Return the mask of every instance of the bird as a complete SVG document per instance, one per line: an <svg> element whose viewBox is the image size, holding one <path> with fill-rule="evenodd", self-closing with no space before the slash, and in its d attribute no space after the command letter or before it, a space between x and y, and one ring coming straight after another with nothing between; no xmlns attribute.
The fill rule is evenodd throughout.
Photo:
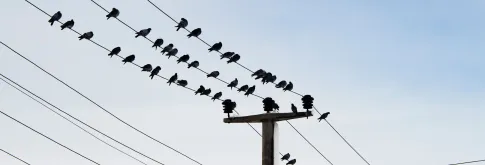
<svg viewBox="0 0 485 165"><path fill-rule="evenodd" d="M73 19L70 20L61 25L61 30L66 29L64 28L69 28L70 29L74 26L74 22Z"/></svg>
<svg viewBox="0 0 485 165"><path fill-rule="evenodd" d="M241 86L238 90L238 92L244 91L245 92L248 90L249 86L248 85L245 85Z"/></svg>
<svg viewBox="0 0 485 165"><path fill-rule="evenodd" d="M283 91L288 91L286 90L291 91L293 89L293 85L292 82L289 82L283 89Z"/></svg>
<svg viewBox="0 0 485 165"><path fill-rule="evenodd" d="M111 9L113 10L106 15L108 21L110 19L108 18L114 17L112 18L117 18L119 16L120 12L118 9L114 8Z"/></svg>
<svg viewBox="0 0 485 165"><path fill-rule="evenodd" d="M292 102L291 107L292 112L296 114L297 112L298 114L297 108Z"/></svg>
<svg viewBox="0 0 485 165"><path fill-rule="evenodd" d="M138 32L136 32L136 34L135 38L139 37L140 36L146 37L150 32L151 30L151 28L146 28L148 29L143 29Z"/></svg>
<svg viewBox="0 0 485 165"><path fill-rule="evenodd" d="M131 55L130 55L123 59L122 62L124 62L125 65L127 62L131 62L130 63L134 61L135 59L135 55L133 54Z"/></svg>
<svg viewBox="0 0 485 165"><path fill-rule="evenodd" d="M199 62L198 61L195 61L191 62L189 65L188 63L188 68L192 67L197 68L199 66Z"/></svg>
<svg viewBox="0 0 485 165"><path fill-rule="evenodd" d="M108 55L108 56L112 57L114 55L118 55L120 53L121 49L120 47L116 47L112 49Z"/></svg>
<svg viewBox="0 0 485 165"><path fill-rule="evenodd" d="M211 93L211 89L209 88L210 89L206 89L200 94L203 95L207 95L207 96Z"/></svg>
<svg viewBox="0 0 485 165"><path fill-rule="evenodd" d="M164 47L161 52L162 54L162 55L166 52L168 52L173 49L173 45L174 46L171 42L170 44Z"/></svg>
<svg viewBox="0 0 485 165"><path fill-rule="evenodd" d="M283 156L281 159L282 160L289 160L290 156L290 154L288 153L284 155Z"/></svg>
<svg viewBox="0 0 485 165"><path fill-rule="evenodd" d="M270 78L269 78L268 82L273 83L277 80L277 76L275 75L274 75Z"/></svg>
<svg viewBox="0 0 485 165"><path fill-rule="evenodd" d="M154 46L156 50L159 46L160 48L164 41L162 40L164 39L159 38L160 39L156 39L152 47L153 48Z"/></svg>
<svg viewBox="0 0 485 165"><path fill-rule="evenodd" d="M276 103L274 103L273 108L275 111L279 111L279 105Z"/></svg>
<svg viewBox="0 0 485 165"><path fill-rule="evenodd" d="M258 70L254 72L251 76L252 77L256 76L267 73L262 69L258 69Z"/></svg>
<svg viewBox="0 0 485 165"><path fill-rule="evenodd" d="M142 67L142 72L151 72L152 70L152 65L151 64L147 64Z"/></svg>
<svg viewBox="0 0 485 165"><path fill-rule="evenodd" d="M79 39L80 40L85 39L90 40L94 35L95 34L91 31L87 32L78 37Z"/></svg>
<svg viewBox="0 0 485 165"><path fill-rule="evenodd" d="M269 82L272 77L273 76L271 72L267 72L262 79L262 83L264 84Z"/></svg>
<svg viewBox="0 0 485 165"><path fill-rule="evenodd" d="M296 159L293 159L289 161L285 164L288 165L294 165L296 163Z"/></svg>
<svg viewBox="0 0 485 165"><path fill-rule="evenodd" d="M215 51L219 51L222 47L222 42L217 42L219 43L215 43L212 47L208 49L210 51L208 52Z"/></svg>
<svg viewBox="0 0 485 165"><path fill-rule="evenodd" d="M167 83L168 83L170 87L171 83L175 83L175 82L178 78L178 76L176 72L172 77L171 76Z"/></svg>
<svg viewBox="0 0 485 165"><path fill-rule="evenodd" d="M175 31L179 31L180 28L186 28L188 26L188 22L185 18L181 18L181 20L178 24L178 25L174 27L177 27L177 30Z"/></svg>
<svg viewBox="0 0 485 165"><path fill-rule="evenodd" d="M227 62L227 63L236 62L240 59L240 55L238 54L236 54L231 57L230 58Z"/></svg>
<svg viewBox="0 0 485 165"><path fill-rule="evenodd" d="M219 72L218 71L214 71L207 75L208 78L211 77L217 78L219 76Z"/></svg>
<svg viewBox="0 0 485 165"><path fill-rule="evenodd" d="M165 55L168 56L168 60L171 56L176 56L177 52L178 54L178 49L176 48L171 49L170 51L167 51L169 52Z"/></svg>
<svg viewBox="0 0 485 165"><path fill-rule="evenodd" d="M177 83L178 85L184 87L188 85L188 84L187 80L178 80Z"/></svg>
<svg viewBox="0 0 485 165"><path fill-rule="evenodd" d="M187 53L186 55L182 55L177 61L177 64L181 62L187 63L187 62L190 58L190 57Z"/></svg>
<svg viewBox="0 0 485 165"><path fill-rule="evenodd" d="M284 80L281 81L277 84L274 86L277 88L284 88L287 84L288 83Z"/></svg>
<svg viewBox="0 0 485 165"><path fill-rule="evenodd" d="M223 53L220 57L222 57L219 59L228 58L232 57L232 56L236 53L232 52L227 52Z"/></svg>
<svg viewBox="0 0 485 165"><path fill-rule="evenodd" d="M330 113L331 112L327 112L325 113L323 113L318 119L320 123L321 120L325 120L328 116Z"/></svg>
<svg viewBox="0 0 485 165"><path fill-rule="evenodd" d="M229 87L231 88L232 91L232 88L237 86L238 84L238 80L236 77L235 80L232 81L226 86Z"/></svg>
<svg viewBox="0 0 485 165"><path fill-rule="evenodd" d="M201 28L197 28L192 31L187 35L188 37L189 38L193 36L194 37L198 37L202 32Z"/></svg>
<svg viewBox="0 0 485 165"><path fill-rule="evenodd" d="M222 92L219 92L215 94L211 99L214 101L217 99L220 99L221 95L222 97Z"/></svg>
<svg viewBox="0 0 485 165"><path fill-rule="evenodd" d="M201 95L203 91L204 92L205 91L205 87L201 85L200 86L195 92L195 96L196 95L199 93L201 93Z"/></svg>
<svg viewBox="0 0 485 165"><path fill-rule="evenodd" d="M154 76L158 75L159 71L160 73L161 68L162 67L158 66L154 68L151 73L149 77L151 77L152 80L154 77Z"/></svg>
<svg viewBox="0 0 485 165"><path fill-rule="evenodd" d="M255 89L255 85L254 85L248 89L244 95L249 96L249 95L254 93Z"/></svg>
<svg viewBox="0 0 485 165"><path fill-rule="evenodd" d="M50 24L51 22L51 26L55 23L53 22L59 21L62 16L62 13L59 11L57 12L53 15L52 16L48 21Z"/></svg>

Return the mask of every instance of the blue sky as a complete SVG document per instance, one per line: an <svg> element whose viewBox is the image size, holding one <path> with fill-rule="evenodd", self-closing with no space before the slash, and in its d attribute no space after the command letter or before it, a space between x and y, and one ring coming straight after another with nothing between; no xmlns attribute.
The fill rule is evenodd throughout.
<svg viewBox="0 0 485 165"><path fill-rule="evenodd" d="M253 69L263 68L272 71L281 79L291 80L295 85L295 91L315 96L315 104L320 111L328 111L332 113L329 119L344 135L373 165L442 164L481 159L485 150L484 138L485 96L485 50L482 46L485 42L485 22L481 16L485 14L485 2L477 0L461 1L414 0L402 1L369 0L365 1L225 1L219 0L197 1L153 0L177 20L183 17L189 19L189 28L202 27L202 38L212 43L222 41L224 51L235 51L242 55L241 63ZM59 25L49 26L47 17L24 1L1 1L0 6L0 39L84 93L117 115L166 143L207 165L260 163L260 137L246 125L222 124L221 104L174 86L168 86L161 80L150 81L139 69L129 65L121 65L120 60L106 57L107 52L89 42L77 40L77 35L69 31L60 31ZM168 77L176 72L194 88L204 85L223 92L223 97L235 100L238 104L237 110L244 114L262 113L262 101L255 97L246 97L228 89L221 83L164 57L150 48L151 44L142 38L135 39L132 31L115 20L106 21L105 12L87 0L31 0L51 14L61 9L64 21L73 18L76 22L75 29L81 32L93 31L95 41L109 48L121 46L123 56L135 53L139 64L149 63L162 66L161 75ZM134 132L14 54L4 49L0 57L0 73L10 77L56 105L112 136L167 164L193 164L186 159ZM265 97L273 97L285 111L289 111L290 103L300 104L300 98L250 79L247 71L235 65L228 65L218 59L215 53L207 54L207 47L195 39L188 39L183 31L175 32L173 22L161 14L146 1L126 0L99 0L100 4L107 8L117 7L121 11L120 19L137 29L152 27L151 40L161 37L168 43L174 43L181 51L200 61L204 71L220 70L222 79L229 81L237 77L242 84L257 84L256 93ZM132 164L136 162L97 141L9 87L0 83L0 109L72 148L104 164ZM32 164L90 164L83 160L4 117L0 117L0 147L22 157ZM317 123L316 118L291 122L335 164L366 164L324 123ZM289 152L298 160L297 164L328 164L285 123L280 124L280 152ZM9 164L22 164L1 153L0 161Z"/></svg>

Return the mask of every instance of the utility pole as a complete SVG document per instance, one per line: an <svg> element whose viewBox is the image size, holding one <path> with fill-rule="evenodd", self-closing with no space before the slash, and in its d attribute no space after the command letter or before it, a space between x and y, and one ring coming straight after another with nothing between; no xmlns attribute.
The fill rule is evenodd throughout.
<svg viewBox="0 0 485 165"><path fill-rule="evenodd" d="M255 115L235 117L224 118L224 123L262 123L262 161L262 165L274 165L275 145L274 135L275 131L275 124L280 121L284 121L301 118L312 116L311 110L306 112L288 113L266 113Z"/></svg>

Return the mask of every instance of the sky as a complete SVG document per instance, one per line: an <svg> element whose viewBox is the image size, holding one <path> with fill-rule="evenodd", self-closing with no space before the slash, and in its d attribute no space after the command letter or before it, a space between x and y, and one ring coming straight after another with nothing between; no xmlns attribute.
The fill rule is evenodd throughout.
<svg viewBox="0 0 485 165"><path fill-rule="evenodd" d="M315 106L322 112L332 112L328 119L372 165L399 165L416 164L437 165L482 159L485 152L485 110L485 47L485 22L481 16L485 14L485 2L478 0L457 1L427 0L390 1L380 0L258 1L254 0L238 1L209 0L200 1L152 0L176 20L185 17L189 22L188 29L202 28L202 38L210 43L223 42L223 51L234 51L241 55L240 63L254 70L262 68L276 74L279 80L291 80L296 92L313 95ZM205 165L242 164L256 164L261 162L261 139L247 124L224 124L221 104L174 85L169 86L161 79L149 80L148 75L132 65L122 65L120 58L109 58L106 51L87 41L79 41L76 34L67 30L61 31L58 22L53 27L48 24L48 17L24 1L0 1L0 41L4 42L124 120L174 148L181 151ZM75 19L74 29L80 32L94 31L94 40L107 48L122 47L121 56L136 54L136 63L162 66L161 76L169 77L177 71L179 78L188 80L191 89L203 85L211 88L213 92L223 91L223 99L229 98L237 102L237 110L244 115L263 113L262 100L256 97L247 97L214 79L209 79L200 72L160 55L146 39L134 38L135 33L116 20L106 20L105 12L88 0L30 0L50 14L60 11L64 14L61 21ZM136 132L118 121L12 52L0 46L0 73L12 79L76 117L122 142L168 165L190 165L195 163ZM106 8L117 7L121 12L119 18L136 29L152 28L149 39L164 38L165 44L174 43L180 54L188 54L201 63L200 68L208 71L219 70L221 79L228 81L238 78L240 84L256 85L256 94L274 99L281 107L280 111L289 112L291 102L301 108L301 98L250 78L250 73L239 66L221 61L216 53L208 53L208 47L194 38L187 39L185 31L175 31L175 24L146 1L132 0L96 0ZM102 164L132 165L137 162L100 142L7 85L0 83L0 110L69 147ZM20 157L32 164L60 164L83 165L91 163L38 135L4 116L0 116L0 148ZM316 117L291 121L334 165L356 165L365 164L339 137L325 122L318 122ZM279 123L279 148L282 153L289 152L298 164L317 165L329 164L315 151L286 123ZM0 154L0 164L17 165L22 163L4 154ZM129 151L150 165L155 163Z"/></svg>

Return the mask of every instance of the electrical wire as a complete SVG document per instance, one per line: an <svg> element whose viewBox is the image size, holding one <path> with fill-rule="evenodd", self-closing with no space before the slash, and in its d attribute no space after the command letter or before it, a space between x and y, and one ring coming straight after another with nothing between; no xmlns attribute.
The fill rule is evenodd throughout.
<svg viewBox="0 0 485 165"><path fill-rule="evenodd" d="M0 73L0 80L4 81L7 84L31 99L36 102L40 104L52 112L66 120L80 129L95 138L99 141L124 154L141 163L147 165L146 163L125 152L118 148L101 139L92 133L85 129L80 126L73 121L62 115L40 101L37 99L39 99L53 107L59 111L72 118L84 125L99 133L104 136L129 149L161 165L165 165L159 161L152 158L136 150L117 140L111 137L91 126L82 121L63 110L54 105L48 101L37 95L24 87L13 80ZM15 85L19 86L21 88L29 93L30 94L28 94L17 87ZM13 84L9 83L12 82ZM32 97L35 96L36 98Z"/></svg>
<svg viewBox="0 0 485 165"><path fill-rule="evenodd" d="M363 160L369 165L371 164L355 149L342 135L341 135L330 122L326 119L324 119L327 123L341 138L343 140L349 145L347 146L350 146L353 151L358 154L359 157Z"/></svg>
<svg viewBox="0 0 485 165"><path fill-rule="evenodd" d="M4 112L0 110L0 113L14 121L28 128L32 131L33 131L42 136L57 144L70 151L85 159L90 161L91 162L95 164L100 165L100 164L85 156L62 144L49 137L34 129L20 121L10 116Z"/></svg>
<svg viewBox="0 0 485 165"><path fill-rule="evenodd" d="M464 162L452 164L449 165L454 165L467 164L471 163L484 162L485 160L485 159L483 160L478 160L474 161Z"/></svg>
<svg viewBox="0 0 485 165"><path fill-rule="evenodd" d="M18 157L0 148L0 152L1 151L18 160L28 165L30 165L30 164Z"/></svg>

